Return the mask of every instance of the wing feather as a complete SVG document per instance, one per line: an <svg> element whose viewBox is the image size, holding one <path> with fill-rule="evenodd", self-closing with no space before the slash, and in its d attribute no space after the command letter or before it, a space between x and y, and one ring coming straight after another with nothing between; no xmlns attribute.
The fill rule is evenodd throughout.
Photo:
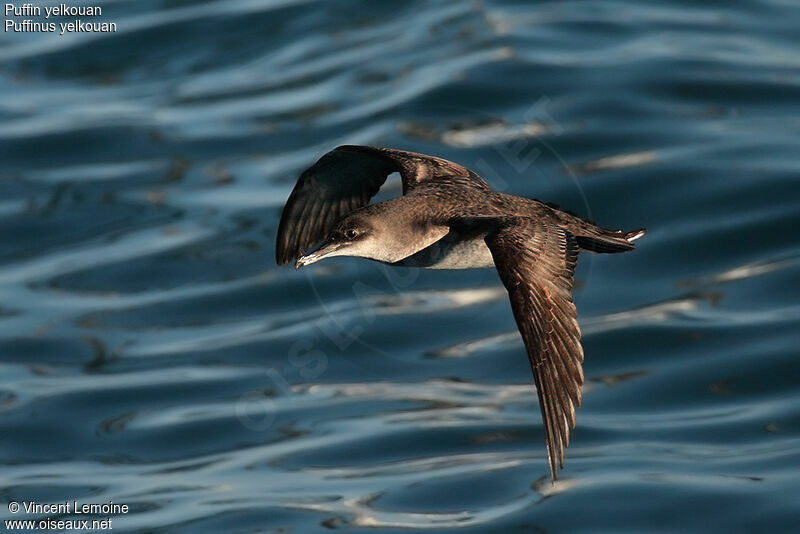
<svg viewBox="0 0 800 534"><path fill-rule="evenodd" d="M582 362L583 358L576 310L570 294L579 247L571 233L553 223L525 218L504 219L487 235L486 240L501 278L508 291L514 316L526 346L540 402L552 479L556 481L558 466L563 467L564 451L570 440L570 429L575 427L575 408L581 405L580 387L583 383Z"/></svg>

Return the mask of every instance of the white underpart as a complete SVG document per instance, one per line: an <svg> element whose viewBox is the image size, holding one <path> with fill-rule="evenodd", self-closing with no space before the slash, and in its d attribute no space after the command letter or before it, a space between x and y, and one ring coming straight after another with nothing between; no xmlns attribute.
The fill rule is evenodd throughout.
<svg viewBox="0 0 800 534"><path fill-rule="evenodd" d="M482 236L469 239L451 239L447 236L413 255L397 263L398 265L434 269L461 269L494 267L494 262L491 253Z"/></svg>

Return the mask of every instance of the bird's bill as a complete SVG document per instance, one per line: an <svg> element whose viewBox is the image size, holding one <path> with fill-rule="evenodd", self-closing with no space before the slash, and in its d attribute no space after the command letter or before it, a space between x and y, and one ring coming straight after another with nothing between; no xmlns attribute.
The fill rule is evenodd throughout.
<svg viewBox="0 0 800 534"><path fill-rule="evenodd" d="M317 249L302 256L296 261L295 268L299 269L304 266L312 264L334 254L342 248L348 244L345 242L338 242L336 243L324 243Z"/></svg>

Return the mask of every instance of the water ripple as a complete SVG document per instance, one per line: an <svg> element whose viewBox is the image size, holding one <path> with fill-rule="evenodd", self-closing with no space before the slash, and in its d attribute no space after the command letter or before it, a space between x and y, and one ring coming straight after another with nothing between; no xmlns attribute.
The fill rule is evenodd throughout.
<svg viewBox="0 0 800 534"><path fill-rule="evenodd" d="M132 509L113 526L132 532L319 532L334 528L474 532L787 532L796 526L800 432L798 344L798 98L796 14L790 2L764 0L731 5L483 2L335 3L289 0L126 2L100 0L105 18L119 24L114 34L0 34L0 176L0 452L6 500L121 502ZM575 293L586 356L583 401L560 482L550 484L536 392L505 290L494 272L393 271L358 260L330 260L301 273L273 265L276 220L299 172L333 147L343 143L384 145L440 155L476 169L501 191L550 200L614 228L648 227L633 254L581 256ZM392 176L381 196L399 193L400 181Z"/></svg>

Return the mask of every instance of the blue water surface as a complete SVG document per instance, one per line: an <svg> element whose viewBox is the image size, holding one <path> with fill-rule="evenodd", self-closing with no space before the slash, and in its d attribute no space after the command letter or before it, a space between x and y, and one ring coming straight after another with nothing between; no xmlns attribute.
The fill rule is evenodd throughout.
<svg viewBox="0 0 800 534"><path fill-rule="evenodd" d="M605 0L556 2L486 1L93 0L116 33L0 33L0 520L45 518L48 514L10 513L6 502L126 503L129 513L112 515L114 531L142 533L482 532L567 533L800 533L800 5L788 0L718 2ZM503 288L494 270L442 271L392 269L363 260L336 258L299 271L274 265L274 240L281 209L299 173L330 149L343 143L389 146L447 157L479 172L498 190L558 203L609 228L649 228L636 251L619 255L580 255L575 292L586 357L583 401L559 483L550 484L542 424L529 365ZM399 179L391 178L381 199L400 193Z"/></svg>

